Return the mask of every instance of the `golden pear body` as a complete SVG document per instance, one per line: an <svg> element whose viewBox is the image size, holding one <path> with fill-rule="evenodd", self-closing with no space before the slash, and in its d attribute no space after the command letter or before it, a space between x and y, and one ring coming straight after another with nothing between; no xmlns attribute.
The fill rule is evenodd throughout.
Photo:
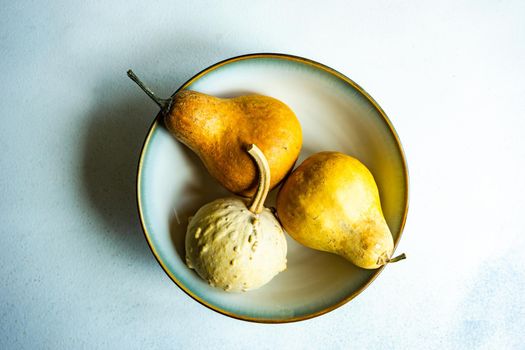
<svg viewBox="0 0 525 350"><path fill-rule="evenodd" d="M368 269L377 268L389 262L394 248L393 237L383 215L377 186L371 173L363 164L353 157L337 152L321 152L308 157L286 180L277 197L277 214L284 228L295 240L307 247L340 255L360 267Z"/></svg>
<svg viewBox="0 0 525 350"><path fill-rule="evenodd" d="M210 174L231 192L245 196L252 196L257 186L257 177L256 168L246 152L246 147L251 144L257 144L267 158L270 168L271 175L270 188L275 187L290 171L298 157L302 143L302 133L300 124L292 110L284 103L271 97L255 94L229 98L220 98L189 90L182 90L173 96L169 110L165 115L164 120L167 129L180 141L189 147L200 157Z"/></svg>

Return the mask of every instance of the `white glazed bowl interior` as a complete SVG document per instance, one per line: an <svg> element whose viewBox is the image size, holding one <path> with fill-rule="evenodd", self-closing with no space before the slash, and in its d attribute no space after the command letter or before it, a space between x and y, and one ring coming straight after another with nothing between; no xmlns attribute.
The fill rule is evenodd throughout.
<svg viewBox="0 0 525 350"><path fill-rule="evenodd" d="M372 281L380 270L361 270L337 255L311 250L298 244L288 236L288 268L265 286L257 290L244 293L228 293L210 286L184 264L184 240L188 218L207 202L229 194L208 174L198 158L170 135L160 122L156 121L150 130L143 149L138 174L138 205L144 232L154 255L171 278L192 297L210 308L230 316L247 320L265 322L284 322L305 319L330 311L354 297ZM257 93L275 97L290 106L301 122L304 141L298 165L308 156L319 151L331 150L343 152L359 159L370 169L378 185L385 217L397 243L406 218L408 195L406 165L402 149L392 126L380 108L365 92L349 79L330 69L312 61L290 56L269 54L244 56L232 59L209 68L192 79L182 87L221 97L230 97L248 93ZM266 206L273 206L277 190L273 190Z"/></svg>

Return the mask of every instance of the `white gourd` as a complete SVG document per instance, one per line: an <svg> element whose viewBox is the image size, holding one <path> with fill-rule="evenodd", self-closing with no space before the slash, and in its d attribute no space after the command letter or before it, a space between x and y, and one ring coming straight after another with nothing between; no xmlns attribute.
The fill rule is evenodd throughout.
<svg viewBox="0 0 525 350"><path fill-rule="evenodd" d="M263 206L269 190L270 176L268 163L262 152L255 145L251 145L248 152L256 162L259 172L259 187L249 207L243 199L234 197L218 199L201 207L190 220L186 235L186 261L188 266L193 269L205 280L211 285L231 292L245 291L258 288L269 282L275 275L286 269L286 260L287 248L286 241L282 227L272 212Z"/></svg>

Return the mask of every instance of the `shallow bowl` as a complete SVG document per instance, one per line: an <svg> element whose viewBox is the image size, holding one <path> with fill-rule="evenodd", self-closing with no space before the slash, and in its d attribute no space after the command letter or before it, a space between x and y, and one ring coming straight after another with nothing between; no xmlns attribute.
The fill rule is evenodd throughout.
<svg viewBox="0 0 525 350"><path fill-rule="evenodd" d="M238 319L260 322L286 322L302 320L326 313L344 304L359 294L379 275L382 270L367 270L356 267L341 257L303 247L288 237L288 268L262 288L244 293L228 293L210 286L185 265L184 239L188 219L199 207L212 200L228 194L207 172L197 157L168 133L158 116L150 128L143 147L138 168L137 197L140 218L145 236L154 255L164 270L175 283L192 298L213 310ZM231 97L248 93L257 93L274 97L286 103L296 114L302 126L304 143L297 165L308 156L319 151L331 150L343 152L359 159L370 169L378 185L384 214L397 246L408 211L408 180L407 167L401 144L392 124L378 104L358 85L342 74L324 65L304 58L279 54L252 54L233 58L217 63L194 76L179 89L190 89L221 97ZM266 205L272 207L276 190L274 190Z"/></svg>

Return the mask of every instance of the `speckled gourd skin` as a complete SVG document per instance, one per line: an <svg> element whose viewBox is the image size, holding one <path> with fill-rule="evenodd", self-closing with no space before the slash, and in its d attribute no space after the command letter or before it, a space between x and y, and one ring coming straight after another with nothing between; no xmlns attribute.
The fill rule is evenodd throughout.
<svg viewBox="0 0 525 350"><path fill-rule="evenodd" d="M186 236L186 261L188 266L193 269L205 280L211 285L232 292L246 291L258 288L269 282L275 275L286 269L286 258L287 248L285 236L279 223L271 211L265 208L261 213L255 214L248 210L244 201L238 198L222 198L202 206L190 220Z"/></svg>
<svg viewBox="0 0 525 350"><path fill-rule="evenodd" d="M298 158L302 144L302 132L300 123L292 110L284 103L272 97L254 94L228 98L220 98L189 90L182 90L173 96L169 111L163 119L168 130L179 140L195 152L201 159L209 172L220 184L233 193L248 197L253 195L257 187L257 172L254 164L244 149L250 144L256 144L264 153L269 164L271 174L270 189L275 187L290 171Z"/></svg>

